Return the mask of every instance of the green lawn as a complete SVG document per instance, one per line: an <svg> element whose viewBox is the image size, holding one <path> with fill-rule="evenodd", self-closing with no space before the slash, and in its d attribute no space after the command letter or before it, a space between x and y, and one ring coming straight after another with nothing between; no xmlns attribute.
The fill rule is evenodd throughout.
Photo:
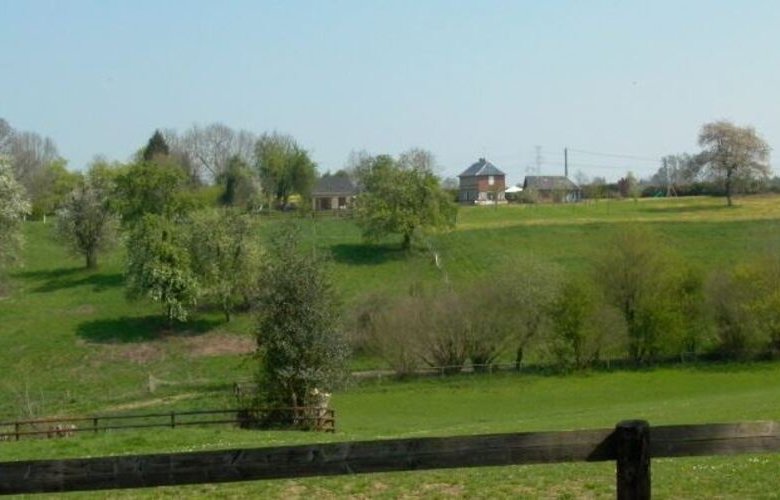
<svg viewBox="0 0 780 500"><path fill-rule="evenodd" d="M168 332L161 323L159 307L146 302L129 303L124 297L122 249L104 257L97 272L84 271L81 260L68 256L56 241L51 240L52 224L27 223L26 266L13 274L14 293L0 301L0 363L6 375L0 385L0 416L6 418L35 414L78 413L109 410L113 407L151 398L145 393L149 376L175 383L162 391L177 392L229 384L250 374L251 362L245 353L252 350L252 320L241 314L234 323L226 324L219 313L198 312L192 321ZM647 224L692 264L706 271L728 265L780 245L780 197L750 197L738 200L737 208L726 209L721 198L650 199L637 201L606 201L573 205L462 207L456 231L432 237L432 245L440 254L446 272L456 287L467 287L470 281L487 273L500 273L527 254L554 262L570 272L588 272L590 258L598 252L602 243L623 224ZM400 251L394 238L376 246L363 244L358 229L351 219L326 217L304 221L304 237L320 251L331 253L335 285L347 308L367 292L380 290L392 294L403 293L415 282L441 280L441 275L426 252L408 255ZM380 367L375 360L356 359L355 369ZM260 219L260 237L267 233L263 228L279 219Z"/></svg>
<svg viewBox="0 0 780 500"><path fill-rule="evenodd" d="M333 403L338 415L338 431L335 435L292 432L263 432L225 429L180 429L148 433L120 432L68 439L4 443L0 448L0 460L48 457L60 457L264 446L323 441L612 427L622 418L647 418L652 424L699 423L750 420L780 420L780 364L761 363L663 368L645 371L604 373L563 376L504 374L489 376L464 375L445 379L433 378L402 382L389 381L366 384L336 395ZM317 494L336 497L345 495L426 496L446 496L451 493L489 497L523 495L579 498L583 495L610 496L613 491L614 464L596 464L491 468L482 470L399 473L292 481L275 481L212 486L195 486L182 489L167 488L145 491L154 495L258 495L280 497ZM770 482L754 482L765 473L771 477L780 473L780 455L656 460L654 464L654 484L660 497L694 498L715 492L734 498L747 493L771 497L777 487Z"/></svg>
<svg viewBox="0 0 780 500"><path fill-rule="evenodd" d="M81 260L68 256L50 237L52 224L26 223L25 267L12 274L14 291L0 302L0 364L5 375L0 383L0 420L17 417L230 406L229 384L251 374L252 320L246 314L226 325L219 313L199 312L194 320L171 331L165 330L156 305L124 300L121 250L105 257L98 272L83 271ZM307 433L196 429L142 433L124 432L65 440L0 443L0 460L252 446L330 440L608 427L625 418L647 418L652 424L780 419L780 366L773 364L699 366L565 376L501 374L488 377L465 376L361 385L334 395L339 431L335 436ZM710 198L602 202L576 205L463 207L456 231L431 237L455 286L468 286L469 281L486 273L499 273L526 254L549 260L576 274L588 272L590 259L621 225L647 224L687 260L705 271L729 265L780 245L780 197L751 197L737 200L737 208L724 208L724 199ZM476 471L415 473L156 490L156 495L286 496L447 496L580 498L612 495L612 464L495 468ZM304 236L317 250L331 253L335 284L347 307L371 290L402 294L413 282L442 279L428 254L404 255L393 238L377 245L365 245L354 222L344 218L320 218L304 221ZM662 460L654 466L658 497L773 497L775 489L756 478L780 474L780 460L776 456ZM355 359L355 369L380 367L374 359ZM150 375L163 382L154 394L146 390ZM260 237L276 220L261 220Z"/></svg>

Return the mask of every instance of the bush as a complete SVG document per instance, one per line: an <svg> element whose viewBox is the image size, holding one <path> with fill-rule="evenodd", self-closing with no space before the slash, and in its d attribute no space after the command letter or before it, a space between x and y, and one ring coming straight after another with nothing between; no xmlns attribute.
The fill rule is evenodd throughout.
<svg viewBox="0 0 780 500"><path fill-rule="evenodd" d="M674 257L659 236L644 228L626 228L608 242L604 250L597 258L594 265L594 282L599 284L608 304L620 310L626 323L628 338L628 352L630 359L637 363L645 363L653 360L663 353L669 353L675 346L679 346L685 323L683 305L686 301L685 277L687 273L685 266Z"/></svg>
<svg viewBox="0 0 780 500"><path fill-rule="evenodd" d="M775 355L780 349L780 258L774 255L768 255L736 266L732 271L714 273L708 284L707 291L708 304L715 323L717 344L716 351L720 355L731 358L743 358L757 353L770 352Z"/></svg>
<svg viewBox="0 0 780 500"><path fill-rule="evenodd" d="M258 313L257 330L258 357L260 364L258 379L261 403L271 407L291 407L295 409L309 405L314 390L330 392L345 380L348 351L341 324L340 308L323 260L299 248L300 231L297 226L289 224L281 226L272 239L271 251L260 294L256 301ZM290 413L282 412L276 417L289 419Z"/></svg>
<svg viewBox="0 0 780 500"><path fill-rule="evenodd" d="M597 318L597 312L601 312L600 305L593 289L586 281L573 279L566 282L550 308L552 327L552 337L550 341L550 347L559 365L566 368L571 367L579 369L587 366L598 360L602 349L605 331L600 328L594 328Z"/></svg>
<svg viewBox="0 0 780 500"><path fill-rule="evenodd" d="M397 299L391 299L381 294L374 294L368 296L356 309L354 324L353 346L364 348L368 351L382 358L396 374L401 376L413 373L419 367L420 361L416 324L409 319L409 314L416 316L415 312L419 307L413 300ZM412 311L408 311L407 307L411 307Z"/></svg>
<svg viewBox="0 0 780 500"><path fill-rule="evenodd" d="M524 190L517 195L517 202L525 204L533 204L539 202L539 194L537 190L533 188L529 188Z"/></svg>

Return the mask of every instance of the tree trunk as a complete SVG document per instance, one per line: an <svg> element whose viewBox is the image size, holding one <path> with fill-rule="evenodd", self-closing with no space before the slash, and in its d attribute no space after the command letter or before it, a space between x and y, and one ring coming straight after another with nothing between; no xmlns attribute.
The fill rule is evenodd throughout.
<svg viewBox="0 0 780 500"><path fill-rule="evenodd" d="M725 185L727 200L727 206L733 206L731 194L732 184L732 178L733 170L729 169L727 171Z"/></svg>
<svg viewBox="0 0 780 500"><path fill-rule="evenodd" d="M93 251L88 251L86 254L86 267L89 269L96 269L98 266L97 257L97 253Z"/></svg>
<svg viewBox="0 0 780 500"><path fill-rule="evenodd" d="M402 249L406 250L410 249L411 245L411 233L404 233L403 237L402 248Z"/></svg>
<svg viewBox="0 0 780 500"><path fill-rule="evenodd" d="M515 367L516 371L520 371L523 357L523 347L521 346L517 348L516 354Z"/></svg>
<svg viewBox="0 0 780 500"><path fill-rule="evenodd" d="M171 305L167 305L166 308L166 323L168 330L172 329L173 325L173 306Z"/></svg>

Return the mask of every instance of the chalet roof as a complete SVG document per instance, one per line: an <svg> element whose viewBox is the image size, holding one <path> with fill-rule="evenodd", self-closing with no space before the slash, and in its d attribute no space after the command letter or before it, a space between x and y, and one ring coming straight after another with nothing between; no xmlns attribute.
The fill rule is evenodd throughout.
<svg viewBox="0 0 780 500"><path fill-rule="evenodd" d="M325 175L318 180L312 191L312 195L317 196L332 195L339 196L350 196L356 194L357 190L351 180L347 177L339 175Z"/></svg>
<svg viewBox="0 0 780 500"><path fill-rule="evenodd" d="M577 185L565 176L526 176L523 187L524 189L551 190L577 190L580 188Z"/></svg>
<svg viewBox="0 0 780 500"><path fill-rule="evenodd" d="M497 176L506 174L484 158L480 158L477 162L473 164L460 174L458 177L485 176L490 175Z"/></svg>

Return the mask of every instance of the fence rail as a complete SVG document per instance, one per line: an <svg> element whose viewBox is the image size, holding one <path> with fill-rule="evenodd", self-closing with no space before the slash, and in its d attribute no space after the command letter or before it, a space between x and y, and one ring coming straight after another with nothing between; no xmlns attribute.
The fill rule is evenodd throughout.
<svg viewBox="0 0 780 500"><path fill-rule="evenodd" d="M623 421L613 429L505 434L350 442L216 451L78 459L25 461L0 463L0 493L8 494L106 489L335 475L450 468L590 461L617 461L617 497L621 499L650 499L650 459L654 458L780 451L780 422L764 422L650 427L645 421Z"/></svg>
<svg viewBox="0 0 780 500"><path fill-rule="evenodd" d="M69 417L10 421L0 422L0 441L18 440L28 437L67 437L80 432L95 432L128 429L173 428L185 426L234 424L241 426L251 427L255 417L259 414L274 412L290 412L289 420L298 426L335 433L335 413L332 408L302 407L300 408L263 408L179 411L124 415L105 415L78 417ZM227 415L230 417L204 419L199 416Z"/></svg>

